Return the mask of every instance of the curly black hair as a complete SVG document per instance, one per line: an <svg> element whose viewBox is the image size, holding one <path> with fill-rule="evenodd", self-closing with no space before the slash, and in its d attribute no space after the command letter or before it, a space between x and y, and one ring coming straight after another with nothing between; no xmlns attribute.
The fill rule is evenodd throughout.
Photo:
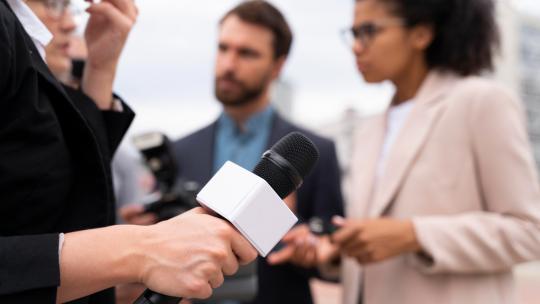
<svg viewBox="0 0 540 304"><path fill-rule="evenodd" d="M428 24L434 27L434 40L427 50L426 59L429 67L452 71L464 76L480 74L484 71L493 71L494 55L499 51L500 43L499 31L495 17L495 6L492 0L377 0L389 5L391 12L397 16L403 18L407 26L411 27L421 24ZM359 2L364 0L355 0Z"/></svg>

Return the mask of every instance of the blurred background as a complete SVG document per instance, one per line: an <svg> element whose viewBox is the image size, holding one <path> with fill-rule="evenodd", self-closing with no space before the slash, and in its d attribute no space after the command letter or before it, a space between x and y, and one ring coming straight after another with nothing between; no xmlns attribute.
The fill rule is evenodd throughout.
<svg viewBox="0 0 540 304"><path fill-rule="evenodd" d="M151 0L140 0L140 17L123 55L115 90L137 111L137 117L128 135L134 135L148 131L161 131L175 139L209 123L217 117L220 107L213 94L213 68L216 49L218 22L223 13L239 2L235 0ZM274 91L280 103L276 105L283 115L295 122L336 140L339 156L345 176L350 150L350 138L353 128L361 124L362 119L385 109L393 91L389 84L366 85L356 70L351 52L340 38L340 30L351 25L354 0L272 0L290 22L295 36L292 51L282 77L275 85ZM498 12L503 40L503 48L494 77L512 89L522 97L527 109L530 135L540 169L540 72L540 2L536 0L498 0ZM518 267L516 273L522 303L540 303L540 264L533 263ZM314 290L320 304L338 303L340 289L338 285L314 282Z"/></svg>

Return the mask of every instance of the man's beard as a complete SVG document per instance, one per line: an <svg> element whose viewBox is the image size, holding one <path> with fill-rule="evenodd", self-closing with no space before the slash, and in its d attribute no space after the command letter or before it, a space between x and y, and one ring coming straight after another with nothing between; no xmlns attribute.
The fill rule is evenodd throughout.
<svg viewBox="0 0 540 304"><path fill-rule="evenodd" d="M220 77L216 77L215 82L215 95L218 100L225 106L238 107L251 103L258 99L264 92L268 82L269 75L265 75L259 82L249 88L245 83L237 80L233 73L228 73ZM239 89L233 92L225 92L224 90L220 90L218 84L220 80L227 80L235 83L239 88Z"/></svg>

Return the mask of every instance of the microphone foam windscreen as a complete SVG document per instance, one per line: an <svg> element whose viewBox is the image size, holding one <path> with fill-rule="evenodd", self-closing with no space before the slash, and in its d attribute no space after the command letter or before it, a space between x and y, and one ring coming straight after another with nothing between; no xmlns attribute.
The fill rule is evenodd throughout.
<svg viewBox="0 0 540 304"><path fill-rule="evenodd" d="M299 132L294 132L289 134L277 142L270 150L284 158L297 172L300 176L298 178L303 179L309 173L319 158L319 153L313 142ZM285 198L299 186L293 182L286 172L277 166L270 159L263 158L258 164L253 171L257 175L264 179L281 198Z"/></svg>
<svg viewBox="0 0 540 304"><path fill-rule="evenodd" d="M277 142L271 149L272 150L280 155L288 161L298 172L303 179L311 170L319 158L319 152L311 140L299 132L292 132Z"/></svg>

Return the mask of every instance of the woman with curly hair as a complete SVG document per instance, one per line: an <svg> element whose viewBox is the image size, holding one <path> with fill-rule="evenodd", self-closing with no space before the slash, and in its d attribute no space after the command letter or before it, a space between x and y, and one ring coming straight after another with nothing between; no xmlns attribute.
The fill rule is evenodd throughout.
<svg viewBox="0 0 540 304"><path fill-rule="evenodd" d="M493 2L489 0L356 0L353 25L349 32L358 70L369 84L389 80L397 88L387 112L366 121L357 137L352 180L354 191L346 219L335 219L342 228L332 236L334 242L347 258L344 266L345 304L406 303L514 303L512 267L516 264L540 258L540 197L539 182L526 131L522 105L515 96L494 82L479 76L491 70L499 41Z"/></svg>

